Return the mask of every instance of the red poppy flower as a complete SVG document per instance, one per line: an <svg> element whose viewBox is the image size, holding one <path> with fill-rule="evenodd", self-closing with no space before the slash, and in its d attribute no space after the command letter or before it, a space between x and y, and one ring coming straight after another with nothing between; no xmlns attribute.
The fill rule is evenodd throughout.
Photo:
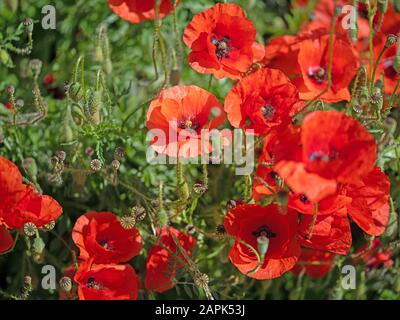
<svg viewBox="0 0 400 320"><path fill-rule="evenodd" d="M276 183L276 179L277 175L273 168L261 164L257 167L256 172L256 177L253 184L253 197L255 201L259 201L263 196L269 196L274 194L278 191L278 187Z"/></svg>
<svg viewBox="0 0 400 320"><path fill-rule="evenodd" d="M313 17L312 21L305 24L302 28L302 32L308 32L314 30L323 28L328 34L330 27L332 21L335 9L335 2L331 0L319 0L313 13ZM355 44L358 49L364 49L368 47L369 29L369 23L368 12L366 4L360 2L358 5L358 14L357 18L358 34L358 42ZM335 27L335 34L343 37L350 41L348 26L349 22L350 12L348 9L341 12L343 12L337 19ZM353 5L353 0L339 0L336 4L338 6ZM379 20L379 12L377 12L374 18L374 28Z"/></svg>
<svg viewBox="0 0 400 320"><path fill-rule="evenodd" d="M125 262L138 255L142 247L140 234L136 228L128 229L123 228L115 215L110 212L89 212L79 217L76 222L72 232L72 236L73 240L80 250L80 259L85 260L92 258L94 263L114 263Z"/></svg>
<svg viewBox="0 0 400 320"><path fill-rule="evenodd" d="M233 4L216 4L215 6L196 15L191 22L185 29L183 39L187 47L191 49L189 56L189 63L193 69L204 74L211 74L220 79L226 77L237 79L248 70L256 58L253 45L255 41L256 34L256 30L251 21L245 17L245 13L240 6Z"/></svg>
<svg viewBox="0 0 400 320"><path fill-rule="evenodd" d="M6 109L13 113L14 112L14 108L12 103L8 101L8 103L7 101L4 105Z"/></svg>
<svg viewBox="0 0 400 320"><path fill-rule="evenodd" d="M365 264L368 271L375 268L378 268L384 265L389 268L393 265L393 261L391 258L393 254L392 250L382 248L382 244L379 238L372 239L372 243L366 243L357 250L358 256L359 254L358 258L362 260Z"/></svg>
<svg viewBox="0 0 400 320"><path fill-rule="evenodd" d="M297 87L301 99L309 100L314 98L319 94L327 87L328 73L329 34L327 34L325 29L314 29L309 32L303 33L296 37L291 36L279 37L271 41L266 47L266 53L264 61L268 67L276 68L283 71L290 78L292 82ZM332 76L331 88L320 98L327 102L337 102L343 100L350 100L349 84L356 74L358 66L358 54L344 37L334 36L333 51Z"/></svg>
<svg viewBox="0 0 400 320"><path fill-rule="evenodd" d="M163 227L159 236L159 243L150 248L146 263L146 272L145 285L147 290L161 293L175 287L174 279L178 270L186 264L184 255L178 251L175 241L179 242L180 246L185 250L187 255L189 255L194 247L196 242L194 238L181 232L173 227Z"/></svg>
<svg viewBox="0 0 400 320"><path fill-rule="evenodd" d="M342 208L336 212L326 215L318 215L312 229L311 238L310 235L310 227L312 226L313 216L309 215L302 215L299 227L299 241L303 246L319 250L327 251L338 254L347 254L350 249L352 243L352 239L349 221L346 214L346 209Z"/></svg>
<svg viewBox="0 0 400 320"><path fill-rule="evenodd" d="M390 189L390 183L389 178L377 167L361 179L348 184L343 187L343 192L352 199L352 202L347 205L348 214L361 229L368 234L376 236L380 235L384 232L389 221L390 211L389 201Z"/></svg>
<svg viewBox="0 0 400 320"><path fill-rule="evenodd" d="M235 128L243 127L246 129L254 129L255 133L259 135L264 135L272 129L276 127L286 125L290 123L292 118L303 106L299 101L299 95L296 88L284 74L282 71L273 69L260 69L244 78L229 92L226 98L224 107L230 122Z"/></svg>
<svg viewBox="0 0 400 320"><path fill-rule="evenodd" d="M317 202L336 192L338 183L350 183L359 179L370 172L375 167L376 153L376 145L373 137L354 119L338 111L318 111L307 115L302 123L301 140L296 143L297 148L300 142L302 150L302 156L297 159L287 157L287 160L277 162L274 169L295 193L305 195L310 201ZM285 145L288 150L292 145Z"/></svg>
<svg viewBox="0 0 400 320"><path fill-rule="evenodd" d="M79 268L76 272L74 279L78 284L78 295L80 300L137 300L138 296L138 292L140 285L139 280L133 268L127 264L120 265L112 264L92 264L92 260L89 260L84 263L80 264Z"/></svg>
<svg viewBox="0 0 400 320"><path fill-rule="evenodd" d="M62 214L62 208L54 199L49 196L39 194L30 186L22 183L22 176L15 164L0 156L0 195L2 199L0 206L0 216L6 226L10 229L22 229L25 223L30 222L34 223L37 227L41 227L46 224L57 219Z"/></svg>
<svg viewBox="0 0 400 320"><path fill-rule="evenodd" d="M305 274L310 276L314 278L319 278L324 276L329 273L333 266L334 259L334 255L328 252L318 251L319 250L302 249L300 257L295 267L291 270L295 275L299 275L303 269Z"/></svg>
<svg viewBox="0 0 400 320"><path fill-rule="evenodd" d="M306 39L299 44L299 50L298 61L302 75L302 83L297 84L301 98L309 100L314 98L326 88L328 79L328 69L329 35L324 35L314 39ZM350 101L349 84L356 74L358 66L358 61L356 53L349 43L335 36L333 47L332 80L331 88L320 98L327 102L337 102L343 100Z"/></svg>
<svg viewBox="0 0 400 320"><path fill-rule="evenodd" d="M54 83L55 79L54 75L52 75L54 74L50 72L48 73L44 76L43 81L44 86L48 87L49 86Z"/></svg>
<svg viewBox="0 0 400 320"><path fill-rule="evenodd" d="M150 130L156 130L161 131L165 139L156 138L151 142L153 149L159 153L175 157L178 155L182 157L193 157L197 156L203 152L211 152L211 147L201 133L201 129L212 129L222 124L225 118L221 105L215 96L205 90L195 86L175 86L161 92L159 97L152 101L149 109L147 113L147 128Z"/></svg>
<svg viewBox="0 0 400 320"><path fill-rule="evenodd" d="M11 248L12 248L14 241L12 237L8 231L5 226L1 225L1 221L0 223L0 253L1 253L5 252Z"/></svg>
<svg viewBox="0 0 400 320"><path fill-rule="evenodd" d="M148 20L153 20L155 17L155 0L145 0L147 1L139 0L108 0L108 3L113 12L119 16L123 19L136 24ZM159 17L163 18L169 14L173 10L174 6L173 7L174 0L161 0L159 11Z"/></svg>
<svg viewBox="0 0 400 320"><path fill-rule="evenodd" d="M245 204L236 207L229 211L224 220L224 225L227 233L236 239L234 244L229 253L229 257L232 263L244 274L250 277L258 279L272 279L280 276L292 268L297 261L300 254L300 248L296 239L296 235L298 222L296 213L289 209L286 213L282 214L277 205L269 205L265 207ZM261 259L261 265L256 253L257 252Z"/></svg>
<svg viewBox="0 0 400 320"><path fill-rule="evenodd" d="M325 215L330 214L339 210L346 207L352 201L351 198L337 192L336 194L328 196L320 201L319 200L318 207L317 215ZM297 194L289 193L288 205L289 207L303 214L314 215L315 207L316 203L311 202L304 194Z"/></svg>
<svg viewBox="0 0 400 320"><path fill-rule="evenodd" d="M386 35L391 35L389 34L398 35L400 31L400 13L396 12L393 5L389 2L387 11L385 14L381 29L382 32Z"/></svg>

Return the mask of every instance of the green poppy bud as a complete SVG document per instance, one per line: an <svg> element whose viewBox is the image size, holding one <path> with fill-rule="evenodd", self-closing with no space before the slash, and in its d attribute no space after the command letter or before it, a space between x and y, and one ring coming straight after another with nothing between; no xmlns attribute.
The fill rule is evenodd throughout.
<svg viewBox="0 0 400 320"><path fill-rule="evenodd" d="M76 125L80 126L84 123L85 119L85 116L82 110L79 105L73 105L72 108L71 112L72 118Z"/></svg>
<svg viewBox="0 0 400 320"><path fill-rule="evenodd" d="M98 63L102 63L104 59L103 51L100 45L96 45L93 56L93 60Z"/></svg>
<svg viewBox="0 0 400 320"><path fill-rule="evenodd" d="M37 255L41 255L43 252L45 248L45 244L42 238L38 237L34 239L32 247L33 253Z"/></svg>
<svg viewBox="0 0 400 320"><path fill-rule="evenodd" d="M112 68L112 63L110 59L111 58L106 58L103 65L103 69L106 74L111 74L112 72L113 66Z"/></svg>
<svg viewBox="0 0 400 320"><path fill-rule="evenodd" d="M386 12L388 8L388 0L378 0L378 11L382 14L386 13Z"/></svg>
<svg viewBox="0 0 400 320"><path fill-rule="evenodd" d="M68 92L70 96L73 101L78 102L83 99L83 91L81 87L80 83L76 82L77 83L73 83L69 88Z"/></svg>
<svg viewBox="0 0 400 320"><path fill-rule="evenodd" d="M6 50L0 50L0 60L1 64L8 66L12 65L12 61L10 56Z"/></svg>
<svg viewBox="0 0 400 320"><path fill-rule="evenodd" d="M5 3L8 8L14 13L18 9L19 1L17 0L5 0Z"/></svg>
<svg viewBox="0 0 400 320"><path fill-rule="evenodd" d="M394 68L398 74L399 72L400 74L400 37L399 35L397 43L397 47L395 59L394 64Z"/></svg>
<svg viewBox="0 0 400 320"><path fill-rule="evenodd" d="M36 162L33 158L25 158L23 162L23 166L26 172L32 177L36 177L38 173L38 170Z"/></svg>
<svg viewBox="0 0 400 320"><path fill-rule="evenodd" d="M97 125L100 124L101 119L100 118L100 112L102 105L102 92L100 91L91 91L89 95L88 106L89 116L92 122L93 123Z"/></svg>

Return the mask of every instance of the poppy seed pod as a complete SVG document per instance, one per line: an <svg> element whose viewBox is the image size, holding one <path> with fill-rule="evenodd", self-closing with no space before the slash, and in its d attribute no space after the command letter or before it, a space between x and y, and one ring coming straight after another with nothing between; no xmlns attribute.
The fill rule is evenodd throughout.
<svg viewBox="0 0 400 320"><path fill-rule="evenodd" d="M60 279L59 284L63 291L64 290L66 292L70 292L72 289L72 281L70 277L65 276Z"/></svg>
<svg viewBox="0 0 400 320"><path fill-rule="evenodd" d="M25 234L25 235L30 237L36 234L37 230L37 228L35 224L31 222L28 222L23 225L23 230Z"/></svg>
<svg viewBox="0 0 400 320"><path fill-rule="evenodd" d="M26 32L30 34L32 34L33 30L34 27L33 22L31 18L26 18L23 22L24 27L26 28Z"/></svg>
<svg viewBox="0 0 400 320"><path fill-rule="evenodd" d="M29 65L30 71L31 71L34 78L37 78L39 75L42 69L43 64L41 60L37 59L33 59L29 61Z"/></svg>
<svg viewBox="0 0 400 320"><path fill-rule="evenodd" d="M44 225L43 228L46 231L50 231L54 229L55 225L55 221L53 221L49 222L50 223Z"/></svg>
<svg viewBox="0 0 400 320"><path fill-rule="evenodd" d="M269 238L265 236L261 236L257 237L257 243L258 249L261 259L263 259L268 250L269 244Z"/></svg>
<svg viewBox="0 0 400 320"><path fill-rule="evenodd" d="M97 172L101 170L102 166L102 164L100 160L98 159L93 159L90 163L90 168L95 172Z"/></svg>

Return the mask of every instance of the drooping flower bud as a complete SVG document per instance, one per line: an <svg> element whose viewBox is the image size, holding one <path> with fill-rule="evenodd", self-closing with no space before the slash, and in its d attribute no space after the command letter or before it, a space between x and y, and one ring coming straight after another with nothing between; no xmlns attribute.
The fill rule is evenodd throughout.
<svg viewBox="0 0 400 320"><path fill-rule="evenodd" d="M31 158L25 158L23 162L23 166L26 172L32 177L36 177L38 173L38 170L37 165L35 159Z"/></svg>
<svg viewBox="0 0 400 320"><path fill-rule="evenodd" d="M68 91L69 95L74 102L78 102L82 100L83 96L83 91L79 82L78 82L71 84Z"/></svg>
<svg viewBox="0 0 400 320"><path fill-rule="evenodd" d="M82 110L79 106L80 105L75 104L72 106L71 115L73 120L75 124L79 126L83 125L83 124L85 120L86 119L84 114Z"/></svg>
<svg viewBox="0 0 400 320"><path fill-rule="evenodd" d="M62 150L60 150L56 152L55 155L61 162L64 162L66 158L66 152Z"/></svg>
<svg viewBox="0 0 400 320"><path fill-rule="evenodd" d="M19 110L23 108L24 106L24 100L20 99L17 99L15 103L15 107Z"/></svg>

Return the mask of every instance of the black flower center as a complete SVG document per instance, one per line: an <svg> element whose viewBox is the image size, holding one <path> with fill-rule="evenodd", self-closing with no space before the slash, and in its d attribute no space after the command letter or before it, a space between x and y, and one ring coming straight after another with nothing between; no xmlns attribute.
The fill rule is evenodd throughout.
<svg viewBox="0 0 400 320"><path fill-rule="evenodd" d="M221 60L223 58L227 58L229 53L232 49L232 48L233 47L228 44L232 41L231 40L228 36L224 36L220 39L213 35L211 38L211 43L216 47L216 51L215 52L218 59L219 60Z"/></svg>
<svg viewBox="0 0 400 320"><path fill-rule="evenodd" d="M274 116L276 111L274 107L273 106L268 104L261 107L260 110L263 116L267 121L271 120Z"/></svg>
<svg viewBox="0 0 400 320"><path fill-rule="evenodd" d="M312 161L317 161L328 162L336 159L337 157L337 152L333 150L329 153L319 150L315 151L314 151L309 154L309 159Z"/></svg>
<svg viewBox="0 0 400 320"><path fill-rule="evenodd" d="M272 232L270 228L268 226L264 225L263 225L256 230L252 232L253 235L258 238L259 237L275 238L276 236L276 234Z"/></svg>
<svg viewBox="0 0 400 320"><path fill-rule="evenodd" d="M197 130L199 128L199 124L193 119L186 119L178 122L178 128L183 129L190 129Z"/></svg>
<svg viewBox="0 0 400 320"><path fill-rule="evenodd" d="M322 67L316 67L318 68L310 69L308 72L308 76L319 84L323 83L327 78L327 75L326 68Z"/></svg>
<svg viewBox="0 0 400 320"><path fill-rule="evenodd" d="M299 197L299 200L304 203L307 203L308 202L308 198L303 194L302 193Z"/></svg>
<svg viewBox="0 0 400 320"><path fill-rule="evenodd" d="M101 240L99 243L102 247L106 249L111 250L113 249L113 246L109 244L107 240Z"/></svg>
<svg viewBox="0 0 400 320"><path fill-rule="evenodd" d="M103 285L95 280L95 278L91 277L89 278L88 278L87 282L86 287L89 288L97 290L101 290L103 289Z"/></svg>

